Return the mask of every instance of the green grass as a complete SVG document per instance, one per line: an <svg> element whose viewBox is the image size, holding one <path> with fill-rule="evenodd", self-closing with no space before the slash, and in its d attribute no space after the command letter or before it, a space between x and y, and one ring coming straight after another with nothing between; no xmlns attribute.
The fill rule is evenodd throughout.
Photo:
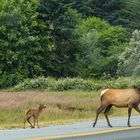
<svg viewBox="0 0 140 140"><path fill-rule="evenodd" d="M44 110L39 118L39 124L42 126L47 126L51 124L63 124L68 122L72 122L86 120L94 120L96 113L96 109L99 107L100 103L99 96L100 98L100 91L87 91L71 90L69 91L54 92L42 91L37 91L15 92L0 92L0 129L9 128L18 128L23 127L23 123L26 109L31 107L32 108L36 108L41 103L47 105L47 108ZM111 112L110 113L111 116L118 116L127 115L127 109L119 109L113 108ZM104 117L101 113L100 118ZM25 127L29 127L28 123ZM133 113L136 114L136 112Z"/></svg>
<svg viewBox="0 0 140 140"><path fill-rule="evenodd" d="M63 123L76 121L77 120L89 119L90 118L94 115L95 106L94 101L98 102L98 99L95 98L100 94L97 94L97 92L89 92L79 91L71 90L73 91L52 92L45 91L43 92L36 91L16 92L1 92L0 95L0 117L0 127L1 129L6 128L8 128L23 127L23 123L26 109L31 107L32 108L36 108L41 103L47 105L47 108L44 110L39 118L40 121L39 121L42 126L46 126L46 125ZM29 127L28 123L26 127Z"/></svg>

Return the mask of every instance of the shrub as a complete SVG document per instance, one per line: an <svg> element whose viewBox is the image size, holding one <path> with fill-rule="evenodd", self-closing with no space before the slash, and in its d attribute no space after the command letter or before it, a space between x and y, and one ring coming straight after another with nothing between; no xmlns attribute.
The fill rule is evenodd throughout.
<svg viewBox="0 0 140 140"><path fill-rule="evenodd" d="M26 90L41 89L45 89L53 91L61 91L73 89L84 90L90 90L88 91L95 90L99 90L107 88L122 88L120 89L127 88L131 88L135 87L136 88L140 87L140 81L139 77L122 77L115 80L104 80L88 79L84 79L77 77L79 78L65 78L57 79L50 77L47 78L43 77L39 77L35 79L27 79L23 82L22 82L10 89L10 90L15 91Z"/></svg>
<svg viewBox="0 0 140 140"><path fill-rule="evenodd" d="M14 74L12 74L4 73L4 74L0 76L0 89L5 89L3 88L11 87L15 85L16 85L22 81L24 77L18 73Z"/></svg>
<svg viewBox="0 0 140 140"><path fill-rule="evenodd" d="M47 87L47 83L48 79L43 77L39 77L35 79L27 79L23 81L25 82L22 82L10 89L16 91L20 90L24 90L37 89L43 89Z"/></svg>

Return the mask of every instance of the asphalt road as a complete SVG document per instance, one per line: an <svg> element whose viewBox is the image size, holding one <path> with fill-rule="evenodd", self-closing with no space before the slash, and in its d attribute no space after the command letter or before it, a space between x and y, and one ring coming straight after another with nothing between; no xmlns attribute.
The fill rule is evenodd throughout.
<svg viewBox="0 0 140 140"><path fill-rule="evenodd" d="M140 127L139 129L135 129L125 130L118 131L107 133L93 135L81 136L74 137L64 138L57 139L57 140L60 140L60 139L63 140L140 140ZM56 140L56 139L53 139L51 140Z"/></svg>
<svg viewBox="0 0 140 140"><path fill-rule="evenodd" d="M92 127L92 121L88 122L78 122L73 124L48 126L49 127L43 127L39 129L38 128L32 129L28 128L24 129L18 129L4 130L0 130L0 140L45 140L56 139L56 138L69 140L73 139L82 140L82 139L87 140L91 140L89 139L96 140L119 140L118 138L124 138L120 140L140 140L140 115L131 117L131 125L133 126L132 128L128 128L127 125L127 117L118 117L110 119L110 121L113 126L113 128L108 127L105 119L99 119L95 128ZM86 135L86 139L85 137Z"/></svg>

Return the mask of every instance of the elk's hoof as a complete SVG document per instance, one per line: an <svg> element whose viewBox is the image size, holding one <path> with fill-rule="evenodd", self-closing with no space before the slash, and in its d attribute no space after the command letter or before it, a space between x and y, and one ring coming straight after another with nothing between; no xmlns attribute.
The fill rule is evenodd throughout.
<svg viewBox="0 0 140 140"><path fill-rule="evenodd" d="M93 127L95 127L95 123L94 122Z"/></svg>
<svg viewBox="0 0 140 140"><path fill-rule="evenodd" d="M35 128L33 125L31 128Z"/></svg>
<svg viewBox="0 0 140 140"><path fill-rule="evenodd" d="M128 125L128 127L133 127L130 125Z"/></svg>
<svg viewBox="0 0 140 140"><path fill-rule="evenodd" d="M109 127L114 127L111 125L109 125Z"/></svg>

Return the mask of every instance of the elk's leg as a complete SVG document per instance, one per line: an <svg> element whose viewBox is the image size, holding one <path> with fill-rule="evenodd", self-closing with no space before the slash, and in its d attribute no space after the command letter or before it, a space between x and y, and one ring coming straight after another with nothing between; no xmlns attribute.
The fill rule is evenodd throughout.
<svg viewBox="0 0 140 140"><path fill-rule="evenodd" d="M31 128L35 128L34 127L30 121L30 118L32 117L28 117L27 120L31 127Z"/></svg>
<svg viewBox="0 0 140 140"><path fill-rule="evenodd" d="M112 127L112 125L110 123L108 116L109 112L113 105L108 105L105 109L104 113L105 115L106 121L107 119L108 126Z"/></svg>
<svg viewBox="0 0 140 140"><path fill-rule="evenodd" d="M36 118L38 129L39 127L38 122L38 118Z"/></svg>
<svg viewBox="0 0 140 140"><path fill-rule="evenodd" d="M25 118L24 121L24 130L25 128L25 124L27 120L27 118Z"/></svg>
<svg viewBox="0 0 140 140"><path fill-rule="evenodd" d="M34 116L34 129L35 127L35 121L36 121Z"/></svg>
<svg viewBox="0 0 140 140"><path fill-rule="evenodd" d="M132 106L129 106L128 109L128 121L127 125L130 127L131 127L130 123L130 119L132 110Z"/></svg>
<svg viewBox="0 0 140 140"><path fill-rule="evenodd" d="M139 113L140 113L140 109L139 109L138 105L133 105L133 108Z"/></svg>
<svg viewBox="0 0 140 140"><path fill-rule="evenodd" d="M105 106L102 105L97 109L96 114L95 122L93 123L93 127L95 127L95 125L96 125L99 114L104 110Z"/></svg>

